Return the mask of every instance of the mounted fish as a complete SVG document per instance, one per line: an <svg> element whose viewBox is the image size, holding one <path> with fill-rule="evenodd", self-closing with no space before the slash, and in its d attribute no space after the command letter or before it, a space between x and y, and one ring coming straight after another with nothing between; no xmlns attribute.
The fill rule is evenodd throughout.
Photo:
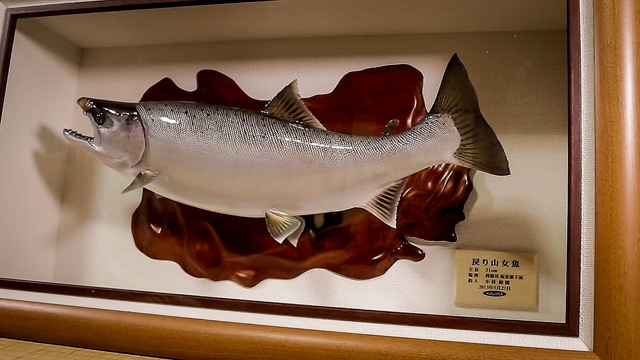
<svg viewBox="0 0 640 360"><path fill-rule="evenodd" d="M270 235L280 243L287 239L295 245L305 225L301 216L340 211L356 207L363 208L391 227L395 227L398 202L406 177L430 166L442 163L452 163L498 175L509 175L508 160L497 137L480 112L476 94L458 57L454 55L447 66L436 100L430 112L419 124L403 132L387 136L357 136L327 131L306 107L298 94L295 81L284 89L260 112L227 107L183 102L157 102L125 103L85 98L78 99L78 104L92 121L94 136L90 137L66 128L64 133L71 143L81 148L107 165L135 179L124 191L129 191L144 187L160 195L188 205L220 213L246 217L265 217Z"/></svg>

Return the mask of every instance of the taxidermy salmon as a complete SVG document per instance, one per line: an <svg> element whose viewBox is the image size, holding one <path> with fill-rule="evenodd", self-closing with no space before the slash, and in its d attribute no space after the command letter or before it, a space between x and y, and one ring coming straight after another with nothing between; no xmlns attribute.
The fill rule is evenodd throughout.
<svg viewBox="0 0 640 360"><path fill-rule="evenodd" d="M508 160L497 137L480 112L477 97L464 67L455 54L446 68L436 100L429 114L412 128L397 134L376 136L358 136L328 131L305 106L298 93L295 80L285 88L259 112L227 107L184 102L157 102L125 103L82 97L77 102L91 121L94 135L90 137L69 129L63 131L69 141L112 168L135 179L123 192L145 187L157 194L185 204L215 212L244 217L264 217L271 236L281 243L287 238L294 246L304 228L303 215L341 211L357 207L364 209L390 226L395 227L398 202L407 177L425 168L442 163L453 163L497 175L509 175Z"/></svg>

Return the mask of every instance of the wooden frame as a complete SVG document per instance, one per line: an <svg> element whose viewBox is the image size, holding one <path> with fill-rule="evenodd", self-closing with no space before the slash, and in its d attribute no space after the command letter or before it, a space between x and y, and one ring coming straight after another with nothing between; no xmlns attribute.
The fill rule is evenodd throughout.
<svg viewBox="0 0 640 360"><path fill-rule="evenodd" d="M634 0L622 0L604 4L595 4L596 63L596 128L597 132L596 175L596 259L595 352L575 352L403 339L246 325L200 320L171 318L168 322L166 317L0 299L0 332L1 336L109 350L169 357L212 358L281 357L286 354L298 358L379 358L391 356L406 356L439 359L482 357L496 359L519 358L628 358L637 352L640 321L636 304L639 291L633 280L638 274L637 234L640 230L638 191L638 172L635 166L638 156L636 114L634 110L638 81L636 73L638 66L636 33L639 27ZM115 7L125 2L113 1ZM139 2L142 8L146 2Z"/></svg>
<svg viewBox="0 0 640 360"><path fill-rule="evenodd" d="M191 292L184 293L167 291L140 291L130 286L125 290L117 286L102 287L51 282L21 280L10 278L0 279L0 288L46 294L59 294L75 296L82 298L96 298L147 303L156 303L249 313L265 313L273 315L293 316L375 323L496 332L567 336L577 336L579 329L581 213L581 169L580 76L579 71L572 74L569 84L572 91L569 119L569 136L573 139L569 151L569 175L564 164L559 170L562 177L571 176L568 195L564 188L561 197L569 196L569 219L564 211L558 214L558 225L568 227L568 234L561 230L557 235L559 240L566 236L568 242L561 245L567 247L568 258L564 256L558 258L558 265L565 261L568 271L554 272L558 275L553 282L559 284L567 282L566 292L555 293L553 303L560 311L552 321L504 319L504 315L494 318L461 316L405 311L401 308L391 311L334 306L308 305L301 303L284 303L276 300L266 301L229 298L216 294L201 296ZM45 17L49 15L66 15L78 12L85 13L103 12L111 10L123 10L112 14L112 18L122 13L126 16L145 4L131 1L111 1L66 3L41 6L10 7L12 18L19 18L18 24L30 17ZM574 25L569 34L569 54L564 40L559 37L545 44L558 51L557 55L572 58L572 69L579 69L579 29ZM558 94L557 101L562 101L563 105L556 123L563 127L567 110L565 90ZM566 60L561 60L558 68L565 66L560 77L554 78L557 86L566 87ZM573 24L577 24L578 13L574 10L571 14ZM565 24L567 18L560 16L558 27ZM180 5L194 5L193 1L175 2ZM566 157L566 145L557 149ZM554 0L555 5L566 6L566 2ZM7 46L6 51L16 51L14 47ZM12 66L16 64L17 57L12 57ZM558 184L562 188L566 187L566 181ZM289 5L282 5L280 9L285 11ZM552 293L542 290L546 297ZM170 5L173 3L161 2L160 5ZM6 33L10 34L16 31L12 28ZM63 98L61 102L66 103L69 98ZM178 15L182 9L175 9ZM571 0L572 4L576 4L577 0ZM149 1L149 6L156 4ZM39 96L50 96L46 93ZM558 299L566 295L566 299Z"/></svg>

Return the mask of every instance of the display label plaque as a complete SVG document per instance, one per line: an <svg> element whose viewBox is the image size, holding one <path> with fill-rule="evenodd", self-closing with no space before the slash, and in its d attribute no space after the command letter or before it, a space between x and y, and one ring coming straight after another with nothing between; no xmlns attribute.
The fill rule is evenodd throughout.
<svg viewBox="0 0 640 360"><path fill-rule="evenodd" d="M538 279L537 258L535 253L468 250L456 250L455 255L456 277L456 287L455 304L462 307L471 307L524 310L537 310L538 304Z"/></svg>

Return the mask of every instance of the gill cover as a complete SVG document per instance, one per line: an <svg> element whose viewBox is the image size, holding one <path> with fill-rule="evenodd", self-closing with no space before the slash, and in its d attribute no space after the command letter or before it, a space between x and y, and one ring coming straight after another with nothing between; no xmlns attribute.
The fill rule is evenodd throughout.
<svg viewBox="0 0 640 360"><path fill-rule="evenodd" d="M87 98L83 97L76 101L90 121L93 129L93 136L86 135L71 129L65 129L63 133L70 143L82 149L108 166L122 172L128 171L142 159L145 149L145 135L135 104Z"/></svg>

